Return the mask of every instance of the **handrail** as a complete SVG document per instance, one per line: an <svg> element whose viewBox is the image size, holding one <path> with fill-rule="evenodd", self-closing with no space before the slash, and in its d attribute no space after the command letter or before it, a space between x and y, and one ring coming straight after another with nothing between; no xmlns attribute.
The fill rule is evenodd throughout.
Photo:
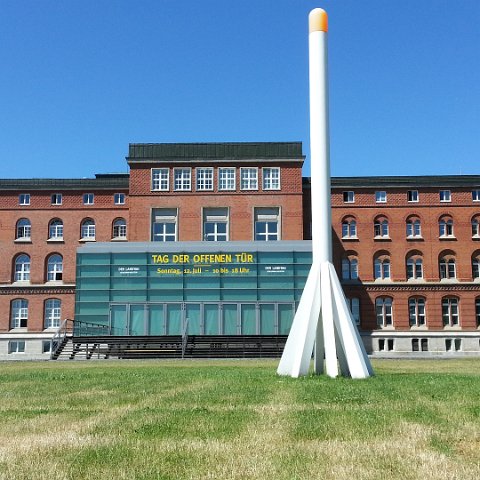
<svg viewBox="0 0 480 480"><path fill-rule="evenodd" d="M189 318L187 317L186 317L183 331L182 332L182 357L180 358L184 359L186 349L188 341L188 335L187 331L188 331Z"/></svg>
<svg viewBox="0 0 480 480"><path fill-rule="evenodd" d="M51 339L51 349L50 358L53 359L55 355L62 346L63 342L67 335L69 333L73 330L73 320L69 319L64 319L57 331ZM72 326L69 328L71 322Z"/></svg>
<svg viewBox="0 0 480 480"><path fill-rule="evenodd" d="M81 321L76 320L74 323L74 336L85 336L84 333L88 336L92 334L92 330L94 335L103 335L107 336L124 335L124 330L107 325L98 323Z"/></svg>

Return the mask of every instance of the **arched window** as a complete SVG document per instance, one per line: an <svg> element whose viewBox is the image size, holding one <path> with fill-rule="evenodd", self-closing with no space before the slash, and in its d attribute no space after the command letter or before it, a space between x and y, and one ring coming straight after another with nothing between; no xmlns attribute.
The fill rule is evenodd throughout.
<svg viewBox="0 0 480 480"><path fill-rule="evenodd" d="M11 328L26 328L28 321L28 300L22 299L17 299L12 301L11 306Z"/></svg>
<svg viewBox="0 0 480 480"><path fill-rule="evenodd" d="M84 240L95 240L95 222L91 219L86 219L82 221L81 228L81 238Z"/></svg>
<svg viewBox="0 0 480 480"><path fill-rule="evenodd" d="M393 303L392 298L388 297L378 297L375 301L376 310L377 324L380 327L387 327L393 325Z"/></svg>
<svg viewBox="0 0 480 480"><path fill-rule="evenodd" d="M421 253L415 251L409 253L407 257L406 264L406 271L408 280L421 279L423 278L423 261Z"/></svg>
<svg viewBox="0 0 480 480"><path fill-rule="evenodd" d="M16 239L21 240L30 240L31 238L31 223L29 219L23 218L18 220L16 227Z"/></svg>
<svg viewBox="0 0 480 480"><path fill-rule="evenodd" d="M63 260L61 255L57 254L53 254L48 257L47 264L47 281L61 281L63 277Z"/></svg>
<svg viewBox="0 0 480 480"><path fill-rule="evenodd" d="M374 237L377 238L388 238L389 236L389 223L387 218L383 216L380 216L375 218L374 223Z"/></svg>
<svg viewBox="0 0 480 480"><path fill-rule="evenodd" d="M455 257L453 252L445 252L440 255L439 260L439 267L440 279L456 279L456 264Z"/></svg>
<svg viewBox="0 0 480 480"><path fill-rule="evenodd" d="M476 252L472 257L472 277L475 281L476 280L480 279L480 253Z"/></svg>
<svg viewBox="0 0 480 480"><path fill-rule="evenodd" d="M420 237L422 236L421 231L421 222L419 218L414 216L407 218L406 225L406 234L407 238L411 238Z"/></svg>
<svg viewBox="0 0 480 480"><path fill-rule="evenodd" d="M126 220L122 218L117 218L113 223L113 231L112 238L117 239L126 239L127 235L127 227Z"/></svg>
<svg viewBox="0 0 480 480"><path fill-rule="evenodd" d="M442 238L454 237L453 219L450 216L447 215L443 216L439 219L439 236Z"/></svg>
<svg viewBox="0 0 480 480"><path fill-rule="evenodd" d="M408 304L409 306L409 318L410 326L423 326L426 324L425 301L425 299L421 297L411 297Z"/></svg>
<svg viewBox="0 0 480 480"><path fill-rule="evenodd" d="M359 326L360 324L360 299L358 298L347 298L346 300L351 312L356 325Z"/></svg>
<svg viewBox="0 0 480 480"><path fill-rule="evenodd" d="M444 326L459 326L459 302L458 298L454 297L444 297L442 300L442 317Z"/></svg>
<svg viewBox="0 0 480 480"><path fill-rule="evenodd" d="M480 216L476 215L471 220L472 237L475 238L480 238Z"/></svg>
<svg viewBox="0 0 480 480"><path fill-rule="evenodd" d="M374 276L375 280L383 280L391 278L390 259L389 255L386 253L378 253L374 259Z"/></svg>
<svg viewBox="0 0 480 480"><path fill-rule="evenodd" d="M477 328L480 327L480 297L477 297L475 300L475 308L476 324Z"/></svg>
<svg viewBox="0 0 480 480"><path fill-rule="evenodd" d="M54 219L50 222L49 227L49 239L56 240L63 240L63 224L62 220L58 219Z"/></svg>
<svg viewBox="0 0 480 480"><path fill-rule="evenodd" d="M353 238L357 238L357 223L355 218L353 217L345 217L342 221L342 238L344 239Z"/></svg>
<svg viewBox="0 0 480 480"><path fill-rule="evenodd" d="M61 315L61 301L58 299L48 299L45 303L44 324L46 329L51 328L56 328L60 327Z"/></svg>
<svg viewBox="0 0 480 480"><path fill-rule="evenodd" d="M30 257L25 254L21 254L15 258L15 266L14 281L30 281Z"/></svg>
<svg viewBox="0 0 480 480"><path fill-rule="evenodd" d="M358 260L355 254L349 254L342 259L342 280L358 280Z"/></svg>

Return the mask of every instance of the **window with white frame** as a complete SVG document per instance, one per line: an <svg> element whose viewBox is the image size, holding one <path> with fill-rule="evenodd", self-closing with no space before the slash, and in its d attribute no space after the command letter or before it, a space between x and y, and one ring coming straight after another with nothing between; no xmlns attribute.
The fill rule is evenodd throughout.
<svg viewBox="0 0 480 480"><path fill-rule="evenodd" d="M472 190L472 200L475 202L480 202L480 190L478 189L474 190Z"/></svg>
<svg viewBox="0 0 480 480"><path fill-rule="evenodd" d="M214 175L214 171L212 167L200 167L196 169L196 189L199 191L212 191L214 187L213 183Z"/></svg>
<svg viewBox="0 0 480 480"><path fill-rule="evenodd" d="M94 203L94 194L92 193L87 193L83 194L83 204L86 205L93 205Z"/></svg>
<svg viewBox="0 0 480 480"><path fill-rule="evenodd" d="M475 301L475 308L476 324L477 328L480 327L480 297L477 297Z"/></svg>
<svg viewBox="0 0 480 480"><path fill-rule="evenodd" d="M476 216L471 219L471 225L472 237L475 238L480 238L480 216Z"/></svg>
<svg viewBox="0 0 480 480"><path fill-rule="evenodd" d="M254 168L242 167L240 170L240 176L241 190L258 190L258 169Z"/></svg>
<svg viewBox="0 0 480 480"><path fill-rule="evenodd" d="M54 205L62 205L63 199L63 197L61 193L55 193L51 195L51 204Z"/></svg>
<svg viewBox="0 0 480 480"><path fill-rule="evenodd" d="M388 327L393 325L393 302L392 298L388 297L378 297L375 301L376 312L377 324L380 327Z"/></svg>
<svg viewBox="0 0 480 480"><path fill-rule="evenodd" d="M81 239L84 240L94 241L95 240L96 232L96 228L95 223L93 219L85 219L81 224Z"/></svg>
<svg viewBox="0 0 480 480"><path fill-rule="evenodd" d="M21 340L10 340L8 346L8 350L9 354L21 353L25 353L25 341Z"/></svg>
<svg viewBox="0 0 480 480"><path fill-rule="evenodd" d="M440 190L439 194L440 202L451 202L451 191L449 190Z"/></svg>
<svg viewBox="0 0 480 480"><path fill-rule="evenodd" d="M406 265L407 280L418 280L423 278L423 260L421 254L413 253L407 258Z"/></svg>
<svg viewBox="0 0 480 480"><path fill-rule="evenodd" d="M18 328L27 328L28 320L28 300L24 299L16 299L11 302L11 329Z"/></svg>
<svg viewBox="0 0 480 480"><path fill-rule="evenodd" d="M387 218L383 217L377 217L374 221L374 237L378 239L379 238L389 238L389 223Z"/></svg>
<svg viewBox="0 0 480 480"><path fill-rule="evenodd" d="M265 167L262 169L263 183L263 190L280 190L281 186L280 185L280 167Z"/></svg>
<svg viewBox="0 0 480 480"><path fill-rule="evenodd" d="M421 238L422 234L421 233L421 222L419 218L415 217L411 217L407 219L406 226L406 234L407 238Z"/></svg>
<svg viewBox="0 0 480 480"><path fill-rule="evenodd" d="M156 169L151 169L151 187L152 191L169 191L169 168L160 168Z"/></svg>
<svg viewBox="0 0 480 480"><path fill-rule="evenodd" d="M459 300L454 297L444 297L442 300L442 315L443 325L452 327L459 325Z"/></svg>
<svg viewBox="0 0 480 480"><path fill-rule="evenodd" d="M63 259L61 255L57 254L53 254L48 257L47 264L47 281L61 281L63 277Z"/></svg>
<svg viewBox="0 0 480 480"><path fill-rule="evenodd" d="M50 222L49 227L49 239L52 240L63 240L63 224L62 220L58 219L54 219Z"/></svg>
<svg viewBox="0 0 480 480"><path fill-rule="evenodd" d="M220 167L218 170L218 189L224 191L232 191L236 190L236 169L233 167Z"/></svg>
<svg viewBox="0 0 480 480"><path fill-rule="evenodd" d="M410 202L418 202L419 200L419 194L418 190L408 190L407 193L407 201Z"/></svg>
<svg viewBox="0 0 480 480"><path fill-rule="evenodd" d="M390 262L390 258L386 255L381 255L376 257L374 261L374 274L375 280L383 280L390 279L391 277Z"/></svg>
<svg viewBox="0 0 480 480"><path fill-rule="evenodd" d="M343 219L342 224L342 239L349 239L353 238L356 239L357 237L357 223L355 219L356 218L348 217Z"/></svg>
<svg viewBox="0 0 480 480"><path fill-rule="evenodd" d="M278 207L255 207L254 212L255 221L254 232L254 237L256 241L273 241L280 240L280 215Z"/></svg>
<svg viewBox="0 0 480 480"><path fill-rule="evenodd" d="M376 203L386 203L387 201L387 195L386 191L376 191L375 194L375 199Z"/></svg>
<svg viewBox="0 0 480 480"><path fill-rule="evenodd" d="M49 299L45 301L44 323L45 329L54 328L59 328L61 320L61 301L58 299Z"/></svg>
<svg viewBox="0 0 480 480"><path fill-rule="evenodd" d="M356 325L359 326L360 324L360 299L358 298L347 298L346 301Z"/></svg>
<svg viewBox="0 0 480 480"><path fill-rule="evenodd" d="M426 322L426 318L425 299L420 297L411 297L408 302L409 308L409 320L410 326L420 327L421 326L425 326Z"/></svg>
<svg viewBox="0 0 480 480"><path fill-rule="evenodd" d="M21 254L16 257L15 262L15 266L14 279L16 282L29 281L30 279L30 257L25 254Z"/></svg>
<svg viewBox="0 0 480 480"><path fill-rule="evenodd" d="M476 280L480 279L480 254L474 254L472 257L472 277L475 281Z"/></svg>
<svg viewBox="0 0 480 480"><path fill-rule="evenodd" d="M174 168L174 191L191 191L191 168Z"/></svg>
<svg viewBox="0 0 480 480"><path fill-rule="evenodd" d="M344 191L343 194L343 202L346 203L354 203L355 199L355 196L354 191Z"/></svg>
<svg viewBox="0 0 480 480"><path fill-rule="evenodd" d="M46 354L50 354L52 351L52 341L50 340L43 340L42 343L42 353Z"/></svg>
<svg viewBox="0 0 480 480"><path fill-rule="evenodd" d="M177 232L178 212L176 208L161 208L152 210L152 241L166 242L171 241L177 241Z"/></svg>
<svg viewBox="0 0 480 480"><path fill-rule="evenodd" d="M125 219L123 218L119 218L115 220L114 220L113 224L112 233L112 238L117 239L126 239L127 237L127 224Z"/></svg>
<svg viewBox="0 0 480 480"><path fill-rule="evenodd" d="M454 237L454 227L453 220L452 218L448 216L444 216L439 219L439 236L442 238Z"/></svg>
<svg viewBox="0 0 480 480"><path fill-rule="evenodd" d="M19 240L30 241L31 237L31 223L29 219L23 218L18 220L16 227L16 239Z"/></svg>
<svg viewBox="0 0 480 480"><path fill-rule="evenodd" d="M349 255L342 259L342 280L358 280L358 259L353 255Z"/></svg>
<svg viewBox="0 0 480 480"><path fill-rule="evenodd" d="M125 194L123 193L115 193L114 196L114 204L117 205L124 205L125 203Z"/></svg>
<svg viewBox="0 0 480 480"><path fill-rule="evenodd" d="M456 262L454 256L450 254L446 254L441 256L439 260L440 279L444 280L449 279L456 279Z"/></svg>
<svg viewBox="0 0 480 480"><path fill-rule="evenodd" d="M30 194L28 193L23 193L19 195L19 205L30 205Z"/></svg>
<svg viewBox="0 0 480 480"><path fill-rule="evenodd" d="M228 241L228 223L229 215L228 208L203 208L203 237L204 241Z"/></svg>

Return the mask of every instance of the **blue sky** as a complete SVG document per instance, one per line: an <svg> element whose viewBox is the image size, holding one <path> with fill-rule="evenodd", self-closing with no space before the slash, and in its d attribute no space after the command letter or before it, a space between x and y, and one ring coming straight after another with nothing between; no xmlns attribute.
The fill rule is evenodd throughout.
<svg viewBox="0 0 480 480"><path fill-rule="evenodd" d="M325 8L329 15L329 42L331 153L332 175L480 174L480 0L236 0L0 0L0 178L91 177L96 173L128 171L125 160L130 142L303 141L307 161L303 172L308 175L308 12L315 7Z"/></svg>

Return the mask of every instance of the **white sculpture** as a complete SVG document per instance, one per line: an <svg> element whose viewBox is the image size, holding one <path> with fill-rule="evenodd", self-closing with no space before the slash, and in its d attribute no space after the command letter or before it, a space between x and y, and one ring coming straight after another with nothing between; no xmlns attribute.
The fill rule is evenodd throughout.
<svg viewBox="0 0 480 480"><path fill-rule="evenodd" d="M331 199L329 148L328 106L327 49L328 16L323 9L318 8L311 11L309 17L309 74L310 96L310 148L311 170L312 234L312 266L277 370L277 374L297 377L308 374L312 353L314 351L314 370L317 374L324 372L324 358L326 374L331 377L338 377L340 371L342 375L354 378L365 378L373 375L373 370L342 290L338 277L332 263Z"/></svg>

